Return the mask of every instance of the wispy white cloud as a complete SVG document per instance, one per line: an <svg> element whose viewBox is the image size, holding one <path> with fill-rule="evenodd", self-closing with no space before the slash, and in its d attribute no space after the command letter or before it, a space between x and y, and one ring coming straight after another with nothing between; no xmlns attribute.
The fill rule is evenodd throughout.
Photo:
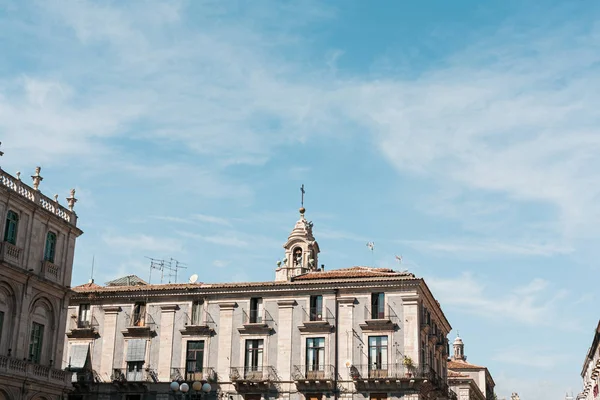
<svg viewBox="0 0 600 400"><path fill-rule="evenodd" d="M200 214L193 214L192 218L201 222L204 222L219 225L227 226L231 226L231 225L230 221L224 218L215 216Z"/></svg>
<svg viewBox="0 0 600 400"><path fill-rule="evenodd" d="M449 307L456 311L476 315L480 317L506 321L515 321L527 325L546 325L554 323L557 312L556 307L559 301L565 297L566 292L561 290L547 291L548 282L538 278L522 286L514 288L506 293L494 296L487 288L489 285L482 281L476 279L471 273L465 273L458 277L445 279L432 277L426 280L438 299L444 307ZM562 328L566 328L563 324Z"/></svg>
<svg viewBox="0 0 600 400"><path fill-rule="evenodd" d="M507 243L494 240L467 240L439 241L417 240L400 240L399 243L412 247L420 251L451 254L459 258L488 257L493 254L532 256L548 256L573 253L574 248L558 244L530 243Z"/></svg>
<svg viewBox="0 0 600 400"><path fill-rule="evenodd" d="M174 239L171 237L157 237L144 234L138 234L126 236L124 235L117 235L105 234L102 238L105 243L109 246L112 251L120 253L128 253L137 252L141 253L145 252L151 255L157 252L160 253L169 253L171 254L181 252L183 249L183 244L181 240Z"/></svg>

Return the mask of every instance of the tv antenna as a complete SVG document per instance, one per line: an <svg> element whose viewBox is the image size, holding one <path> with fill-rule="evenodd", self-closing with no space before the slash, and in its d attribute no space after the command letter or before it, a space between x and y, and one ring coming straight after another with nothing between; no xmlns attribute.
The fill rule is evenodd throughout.
<svg viewBox="0 0 600 400"><path fill-rule="evenodd" d="M168 260L156 259L149 257L145 257L151 260L150 265L149 284L151 284L152 269L159 270L161 274L161 284L164 283L165 277L169 281L166 283L177 283L179 269L186 269L187 267L177 260L171 258Z"/></svg>

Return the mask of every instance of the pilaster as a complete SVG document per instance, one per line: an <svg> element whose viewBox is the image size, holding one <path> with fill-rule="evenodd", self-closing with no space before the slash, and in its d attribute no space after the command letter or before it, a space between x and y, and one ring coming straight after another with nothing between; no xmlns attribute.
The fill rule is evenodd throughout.
<svg viewBox="0 0 600 400"><path fill-rule="evenodd" d="M349 361L353 364L355 363L359 363L359 360L353 360L353 353L352 355L354 336L353 334L354 308L356 301L356 297L342 297L337 299L339 310L338 326L335 328L339 330L338 337L339 337L338 352L338 372L344 381L349 379L349 370L346 366L346 362Z"/></svg>
<svg viewBox="0 0 600 400"><path fill-rule="evenodd" d="M233 317L235 308L237 307L237 303L233 302L219 303L220 311L219 321L218 350L217 372L219 376L224 377L224 379L229 380L230 369L231 365L231 355L233 335L233 325L234 321Z"/></svg>
<svg viewBox="0 0 600 400"><path fill-rule="evenodd" d="M292 349L292 329L294 329L293 324L293 314L294 306L297 305L296 300L281 300L277 303L279 307L278 332L278 346L277 363L276 367L281 379L285 381L290 381L291 379L290 373L292 369L291 361Z"/></svg>
<svg viewBox="0 0 600 400"><path fill-rule="evenodd" d="M112 373L113 365L115 342L116 336L117 320L118 314L121 310L121 306L103 306L104 316L104 320L102 338L102 354L100 368L100 375L104 377L110 377Z"/></svg>
<svg viewBox="0 0 600 400"><path fill-rule="evenodd" d="M169 381L170 379L172 355L173 351L173 343L174 329L175 313L179 308L178 304L161 305L160 329L159 348L158 374L161 381Z"/></svg>
<svg viewBox="0 0 600 400"><path fill-rule="evenodd" d="M404 322L403 321L404 329L403 328L404 336L404 354L412 359L414 364L419 364L423 361L419 359L420 337L421 328L419 318L419 296L402 297L402 303Z"/></svg>

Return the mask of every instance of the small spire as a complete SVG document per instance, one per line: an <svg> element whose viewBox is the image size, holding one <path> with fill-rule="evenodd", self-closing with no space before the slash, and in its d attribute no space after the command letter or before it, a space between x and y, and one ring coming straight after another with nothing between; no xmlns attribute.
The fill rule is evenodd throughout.
<svg viewBox="0 0 600 400"><path fill-rule="evenodd" d="M74 204L79 200L75 198L75 189L71 189L70 193L70 197L66 198L66 199L68 203L69 210L72 212L74 212Z"/></svg>
<svg viewBox="0 0 600 400"><path fill-rule="evenodd" d="M33 189L37 191L41 182L43 179L44 178L40 175L41 169L40 165L35 168L35 174L31 176L31 177L33 181Z"/></svg>

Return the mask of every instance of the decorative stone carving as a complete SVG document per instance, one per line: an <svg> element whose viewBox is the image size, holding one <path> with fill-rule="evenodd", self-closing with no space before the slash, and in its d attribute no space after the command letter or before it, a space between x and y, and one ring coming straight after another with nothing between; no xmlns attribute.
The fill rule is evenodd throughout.
<svg viewBox="0 0 600 400"><path fill-rule="evenodd" d="M35 169L35 174L31 176L31 177L33 181L33 189L36 191L38 191L39 186L43 178L40 174L41 170L41 167L39 166L38 165Z"/></svg>
<svg viewBox="0 0 600 400"><path fill-rule="evenodd" d="M66 199L68 203L69 210L72 212L74 211L74 204L79 200L75 198L75 189L71 189L70 193L70 197L66 198Z"/></svg>

